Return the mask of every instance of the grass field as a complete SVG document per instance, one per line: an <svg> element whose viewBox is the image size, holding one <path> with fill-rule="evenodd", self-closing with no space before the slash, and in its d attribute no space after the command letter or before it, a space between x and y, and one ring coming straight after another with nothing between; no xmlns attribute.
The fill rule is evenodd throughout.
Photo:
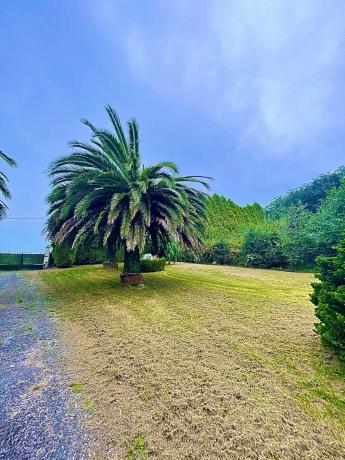
<svg viewBox="0 0 345 460"><path fill-rule="evenodd" d="M80 397L80 404L88 411L90 428L105 446L97 458L212 459L345 459L345 374L335 360L320 347L318 338L313 331L314 318L312 306L309 301L311 274L199 265L179 264L167 267L165 273L145 274L145 289L126 289L119 286L118 273L97 267L83 267L33 273L48 301L49 308L55 312L71 351L64 358Z"/></svg>

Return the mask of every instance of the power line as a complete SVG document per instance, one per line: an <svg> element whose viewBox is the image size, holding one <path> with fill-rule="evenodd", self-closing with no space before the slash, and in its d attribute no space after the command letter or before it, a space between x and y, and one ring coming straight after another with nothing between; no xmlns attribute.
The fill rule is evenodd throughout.
<svg viewBox="0 0 345 460"><path fill-rule="evenodd" d="M5 217L5 220L45 220L45 218L43 217Z"/></svg>

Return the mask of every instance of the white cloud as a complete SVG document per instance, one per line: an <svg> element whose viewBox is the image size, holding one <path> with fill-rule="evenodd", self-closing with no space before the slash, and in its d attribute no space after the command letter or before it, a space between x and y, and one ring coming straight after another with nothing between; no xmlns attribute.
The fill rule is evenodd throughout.
<svg viewBox="0 0 345 460"><path fill-rule="evenodd" d="M345 6L342 0L334 0L329 3L322 0L226 0L150 3L156 18L149 21L129 12L111 10L113 3L103 0L97 7L99 24L110 40L123 49L133 76L163 96L173 100L179 98L223 124L235 128L241 142L260 147L263 151L273 155L285 155L295 151L309 151L334 129L339 129L340 121L344 122L343 106L345 97L341 79L344 70ZM121 27L114 27L118 22L121 13Z"/></svg>

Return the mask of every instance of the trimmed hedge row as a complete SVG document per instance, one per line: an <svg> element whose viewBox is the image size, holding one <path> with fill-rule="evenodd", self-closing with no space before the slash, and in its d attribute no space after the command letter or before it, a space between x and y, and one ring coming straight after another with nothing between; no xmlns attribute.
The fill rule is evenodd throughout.
<svg viewBox="0 0 345 460"><path fill-rule="evenodd" d="M165 268L166 263L166 259L164 258L155 258L151 259L142 259L140 262L140 271L144 273L147 272L154 272L163 271Z"/></svg>
<svg viewBox="0 0 345 460"><path fill-rule="evenodd" d="M103 248L79 246L76 251L72 249L66 244L59 245L55 245L52 252L53 263L56 267L63 268L71 267L73 264L77 265L96 264L104 262L106 259L106 253ZM141 272L153 272L164 271L166 263L166 258L155 258L153 259L142 259L140 262L140 268ZM117 259L123 259L123 254L119 251Z"/></svg>

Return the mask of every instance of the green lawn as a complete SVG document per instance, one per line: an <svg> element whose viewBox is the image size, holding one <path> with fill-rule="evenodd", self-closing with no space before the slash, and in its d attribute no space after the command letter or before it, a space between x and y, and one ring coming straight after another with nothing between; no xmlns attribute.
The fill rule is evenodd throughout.
<svg viewBox="0 0 345 460"><path fill-rule="evenodd" d="M145 274L145 288L120 288L117 272L105 270L100 266L45 271L31 275L39 283L50 309L57 313L58 323L69 345L64 362L74 384L78 384L81 407L89 414L88 423L92 433L102 440L98 458L145 458L168 459L302 459L345 459L345 374L330 354L322 349L313 330L315 320L309 299L311 274L200 265L178 264L161 273Z"/></svg>

